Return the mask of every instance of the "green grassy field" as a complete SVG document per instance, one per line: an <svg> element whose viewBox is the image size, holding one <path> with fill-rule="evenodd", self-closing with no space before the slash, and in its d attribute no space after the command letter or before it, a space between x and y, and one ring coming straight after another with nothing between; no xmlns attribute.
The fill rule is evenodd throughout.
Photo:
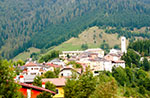
<svg viewBox="0 0 150 98"><path fill-rule="evenodd" d="M30 48L26 51L23 52L16 56L13 60L16 61L21 59L22 60L27 60L25 59L30 58L30 55L35 52L35 53L40 52L40 51L41 50L36 48L32 47Z"/></svg>

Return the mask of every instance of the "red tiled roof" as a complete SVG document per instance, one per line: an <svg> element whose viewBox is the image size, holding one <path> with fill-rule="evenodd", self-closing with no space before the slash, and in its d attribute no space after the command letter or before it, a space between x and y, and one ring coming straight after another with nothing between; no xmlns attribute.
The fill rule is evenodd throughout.
<svg viewBox="0 0 150 98"><path fill-rule="evenodd" d="M49 63L44 64L52 67L59 68L61 67L61 66L50 63Z"/></svg>
<svg viewBox="0 0 150 98"><path fill-rule="evenodd" d="M48 81L53 83L54 85L59 86L65 86L66 79L64 78L46 78L41 80L43 81L41 82L46 82L44 83L48 82Z"/></svg>
<svg viewBox="0 0 150 98"><path fill-rule="evenodd" d="M38 65L32 62L30 62L25 65L23 66L36 66Z"/></svg>
<svg viewBox="0 0 150 98"><path fill-rule="evenodd" d="M117 60L119 61L111 61L114 63L125 63L125 61L121 60Z"/></svg>
<svg viewBox="0 0 150 98"><path fill-rule="evenodd" d="M57 94L56 93L47 89L41 87L35 86L29 84L23 83L19 83L20 85L26 87L39 90L41 91L45 91L53 94Z"/></svg>
<svg viewBox="0 0 150 98"><path fill-rule="evenodd" d="M61 68L60 72L64 70L72 70L73 68L69 66L65 66L64 68Z"/></svg>
<svg viewBox="0 0 150 98"><path fill-rule="evenodd" d="M106 55L107 56L112 56L121 57L123 55L119 54L111 53Z"/></svg>

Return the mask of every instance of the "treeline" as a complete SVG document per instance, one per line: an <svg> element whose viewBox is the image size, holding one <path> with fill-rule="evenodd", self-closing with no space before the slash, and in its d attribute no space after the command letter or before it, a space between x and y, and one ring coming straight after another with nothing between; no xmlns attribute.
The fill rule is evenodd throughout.
<svg viewBox="0 0 150 98"><path fill-rule="evenodd" d="M65 97L70 98L110 98L131 97L143 98L150 97L150 91L149 86L150 88L149 82L150 78L149 74L145 71L141 69L136 69L127 67L124 69L120 67L113 69L112 73L108 72L99 72L101 73L97 76L93 76L91 72L89 71L87 71L77 78L70 79L66 82L66 86L64 88L65 93Z"/></svg>
<svg viewBox="0 0 150 98"><path fill-rule="evenodd" d="M139 53L143 56L150 56L150 40L138 40L134 42L129 44L129 48L132 49L133 49Z"/></svg>
<svg viewBox="0 0 150 98"><path fill-rule="evenodd" d="M47 62L55 58L58 58L59 57L59 53L61 52L57 51L53 50L55 51L51 51L50 53L43 56L39 59L39 61L40 63L45 62Z"/></svg>
<svg viewBox="0 0 150 98"><path fill-rule="evenodd" d="M123 28L117 27L113 29L106 29L105 32L109 34L113 34L118 33L119 34L118 37L123 36L125 36L127 38L133 38L137 37L150 38L150 33L149 32L150 30L147 28L146 28L144 33L142 32L138 32L132 31L134 32L130 31L134 29L130 28L129 28L125 30Z"/></svg>
<svg viewBox="0 0 150 98"><path fill-rule="evenodd" d="M146 26L150 26L150 9L149 5L148 0L143 1L135 0L125 0L127 1L119 0L105 0L76 0L73 1L63 0L25 0L18 1L14 0L0 0L0 23L1 21L0 28L0 45L2 56L8 59L12 58L21 52L32 46L39 48L48 48L52 46L60 44L65 41L72 37L78 37L78 34L87 28L95 25L99 26L103 26L103 25L115 27L115 26L128 27L134 27L138 28Z"/></svg>
<svg viewBox="0 0 150 98"><path fill-rule="evenodd" d="M21 87L18 83L14 81L14 77L16 76L16 72L15 74L16 71L14 67L13 68L12 63L11 61L3 60L0 58L0 86L1 84L0 89L1 89L0 92L0 97L3 98L24 98L23 94L19 92L18 92Z"/></svg>

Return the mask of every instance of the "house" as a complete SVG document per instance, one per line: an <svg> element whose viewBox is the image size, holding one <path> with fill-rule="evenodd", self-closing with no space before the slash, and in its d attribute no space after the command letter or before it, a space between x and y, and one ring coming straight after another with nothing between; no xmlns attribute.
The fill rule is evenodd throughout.
<svg viewBox="0 0 150 98"><path fill-rule="evenodd" d="M44 91L47 92L52 93L52 95L55 95L56 93L47 89L41 87L35 86L28 84L24 83L20 83L18 84L22 86L19 91L23 93L21 94L23 94L25 98L35 98Z"/></svg>
<svg viewBox="0 0 150 98"><path fill-rule="evenodd" d="M97 53L99 58L100 56L102 58L104 55L104 51L102 49L98 48L93 48L95 49L88 49L84 51L86 52Z"/></svg>
<svg viewBox="0 0 150 98"><path fill-rule="evenodd" d="M112 61L112 65L113 67L117 67L122 66L120 67L125 68L125 61L121 60L117 60L119 61Z"/></svg>
<svg viewBox="0 0 150 98"><path fill-rule="evenodd" d="M82 53L84 52L82 51L62 51L62 54L59 55L60 58L67 58L67 56L73 57L71 56L77 56Z"/></svg>
<svg viewBox="0 0 150 98"><path fill-rule="evenodd" d="M107 54L104 58L107 60L114 61L116 61L120 60L122 55L118 54L111 53Z"/></svg>
<svg viewBox="0 0 150 98"><path fill-rule="evenodd" d="M111 49L109 53L104 57L105 59L113 61L117 61L120 60L123 55L124 54L120 51L122 50L115 49Z"/></svg>
<svg viewBox="0 0 150 98"><path fill-rule="evenodd" d="M62 66L61 65L57 65L49 62L45 64L44 69L46 71L54 71L55 68L62 68Z"/></svg>
<svg viewBox="0 0 150 98"><path fill-rule="evenodd" d="M89 62L90 67L93 72L94 76L95 74L96 76L97 72L101 71L105 71L103 70L107 71L111 71L112 69L112 65L111 61L107 60L103 58L98 58L94 59L89 59L88 64Z"/></svg>
<svg viewBox="0 0 150 98"><path fill-rule="evenodd" d="M49 63L57 65L64 66L65 64L63 61L58 58L56 58L54 59L47 63Z"/></svg>
<svg viewBox="0 0 150 98"><path fill-rule="evenodd" d="M60 70L59 77L63 77L67 78L72 76L73 73L74 75L74 71L77 76L78 76L82 73L82 69L80 68L72 68L71 66L67 66L65 67Z"/></svg>
<svg viewBox="0 0 150 98"><path fill-rule="evenodd" d="M44 71L43 68L43 66L42 65L31 62L28 63L24 65L24 69L22 73L24 75L42 75Z"/></svg>
<svg viewBox="0 0 150 98"><path fill-rule="evenodd" d="M85 52L84 52L77 57L77 61L82 62L87 61L89 59L93 59L98 58L98 53Z"/></svg>
<svg viewBox="0 0 150 98"><path fill-rule="evenodd" d="M45 78L47 79L42 79L42 87L46 88L45 87L45 83L48 82L50 82L54 84L56 87L56 92L55 96L52 97L55 98L64 98L64 91L63 87L65 86L66 80L65 78Z"/></svg>
<svg viewBox="0 0 150 98"><path fill-rule="evenodd" d="M122 54L122 55L124 54L120 51L122 50L115 49L111 49L109 53L112 54Z"/></svg>

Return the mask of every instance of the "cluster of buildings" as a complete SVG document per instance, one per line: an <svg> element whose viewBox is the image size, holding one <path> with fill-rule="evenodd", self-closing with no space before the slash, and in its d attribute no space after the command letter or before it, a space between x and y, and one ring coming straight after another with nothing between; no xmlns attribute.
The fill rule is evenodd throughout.
<svg viewBox="0 0 150 98"><path fill-rule="evenodd" d="M29 86L25 88L29 88L31 86L32 88L36 88L37 87L32 87L33 86L32 84L34 79L38 74L39 76L49 71L53 71L57 68L61 69L60 70L59 74L59 78L48 78L42 79L42 88L40 88L38 89L45 90L45 83L49 81L55 85L56 85L56 92L47 91L53 94L54 94L54 98L64 98L64 92L63 87L65 86L66 78L70 78L74 73L78 76L79 76L85 71L88 66L93 73L93 75L98 75L100 71L109 71L111 72L113 67L117 67L121 66L121 67L125 68L125 61L121 60L122 55L127 52L126 47L126 39L125 37L121 37L121 50L113 49L111 49L109 53L105 55L104 54L104 50L100 49L101 48L92 49L88 49L84 51L62 51L62 52L59 56L59 58L57 58L49 62L40 64L35 62L30 61L28 62L23 66L21 66L22 71L19 76L15 78L17 82L18 79L22 85L24 85ZM83 67L81 68L74 68L72 64L68 65L67 64L72 61L75 62L81 65ZM31 91L27 91L30 93L24 93L28 96L30 96L27 98L34 98L32 95ZM61 59L61 60L59 59L60 57ZM36 95L38 95L37 93Z"/></svg>
<svg viewBox="0 0 150 98"><path fill-rule="evenodd" d="M63 51L62 54L59 55L59 57L64 59L66 60L65 62L75 61L76 62L81 64L83 68L88 67L86 66L90 66L90 68L95 76L98 73L96 72L103 71L109 71L111 72L113 67L117 67L121 66L121 67L125 68L125 61L121 60L121 57L124 55L122 54L127 52L126 47L126 39L125 37L121 37L121 50L113 49L111 49L109 53L105 55L104 54L104 50L100 49L101 48L92 49L88 49L84 51Z"/></svg>

